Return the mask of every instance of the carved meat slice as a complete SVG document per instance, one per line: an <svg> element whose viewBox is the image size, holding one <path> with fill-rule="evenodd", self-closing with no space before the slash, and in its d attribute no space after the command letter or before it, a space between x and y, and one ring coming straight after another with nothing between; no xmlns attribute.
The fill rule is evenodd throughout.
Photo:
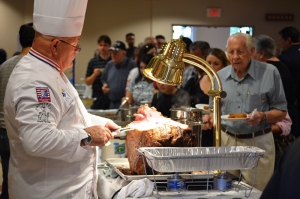
<svg viewBox="0 0 300 199"><path fill-rule="evenodd" d="M127 154L128 159L132 173L135 173L141 175L145 174L145 171L143 163L142 158L136 149L140 147L195 147L197 142L196 141L196 136L188 126L165 117L153 107L148 107L148 105L142 105L137 111L135 115L135 121L131 122L128 127L135 129L127 132L126 140ZM147 164L146 169L148 174L152 174L152 170Z"/></svg>

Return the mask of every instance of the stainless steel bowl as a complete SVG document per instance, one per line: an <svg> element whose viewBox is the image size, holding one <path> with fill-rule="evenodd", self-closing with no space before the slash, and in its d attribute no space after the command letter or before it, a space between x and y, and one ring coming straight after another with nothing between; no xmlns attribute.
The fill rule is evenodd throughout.
<svg viewBox="0 0 300 199"><path fill-rule="evenodd" d="M202 121L202 113L201 109L189 107L187 108L174 108L170 109L171 113L171 119L176 120L186 120L198 122L198 121Z"/></svg>
<svg viewBox="0 0 300 199"><path fill-rule="evenodd" d="M129 107L127 108L122 108L120 109L121 119L123 121L129 121L129 122L134 120L134 116L133 116L135 112L136 114L138 107Z"/></svg>

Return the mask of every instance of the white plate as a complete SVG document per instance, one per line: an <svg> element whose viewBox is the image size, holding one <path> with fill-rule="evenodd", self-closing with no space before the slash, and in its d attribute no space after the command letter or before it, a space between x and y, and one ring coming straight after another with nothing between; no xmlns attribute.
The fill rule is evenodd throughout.
<svg viewBox="0 0 300 199"><path fill-rule="evenodd" d="M204 107L204 106L208 106L209 108L209 104L196 104L195 107L201 109L205 110Z"/></svg>
<svg viewBox="0 0 300 199"><path fill-rule="evenodd" d="M203 113L209 114L210 112L210 110L208 110L204 109L204 106L208 106L209 108L209 104L196 104L195 107L202 110L202 114Z"/></svg>
<svg viewBox="0 0 300 199"><path fill-rule="evenodd" d="M221 119L229 121L243 121L249 118L229 118L228 119L229 115L223 115L222 114Z"/></svg>

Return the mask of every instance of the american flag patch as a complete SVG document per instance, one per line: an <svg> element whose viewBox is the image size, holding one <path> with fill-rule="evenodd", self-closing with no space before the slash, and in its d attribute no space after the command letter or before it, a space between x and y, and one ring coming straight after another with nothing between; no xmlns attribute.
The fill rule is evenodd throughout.
<svg viewBox="0 0 300 199"><path fill-rule="evenodd" d="M51 102L49 88L47 87L36 87L36 91L38 102Z"/></svg>

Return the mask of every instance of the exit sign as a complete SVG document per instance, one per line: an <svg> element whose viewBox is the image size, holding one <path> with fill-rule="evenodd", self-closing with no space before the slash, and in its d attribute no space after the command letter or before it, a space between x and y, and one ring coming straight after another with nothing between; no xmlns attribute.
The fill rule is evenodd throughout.
<svg viewBox="0 0 300 199"><path fill-rule="evenodd" d="M221 15L221 9L219 8L207 8L207 17L220 17Z"/></svg>

